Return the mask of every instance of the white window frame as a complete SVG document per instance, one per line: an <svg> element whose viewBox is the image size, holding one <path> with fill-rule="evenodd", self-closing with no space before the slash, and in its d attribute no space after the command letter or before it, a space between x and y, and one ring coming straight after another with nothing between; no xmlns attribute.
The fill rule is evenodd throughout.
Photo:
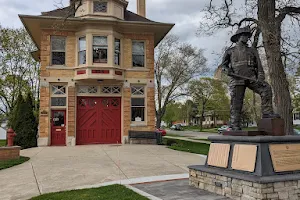
<svg viewBox="0 0 300 200"><path fill-rule="evenodd" d="M146 90L146 86L144 85L131 85L130 90L131 88L131 93L130 110L131 114L130 115L130 120L132 125L146 125L147 123L147 105ZM137 108L140 107L144 108L144 121L132 121L132 108L135 107ZM143 98L144 100L144 106L132 106L132 99L134 99L135 98ZM137 89L136 92L137 93L133 92L132 91L134 87L140 87L140 89ZM143 93L141 93L141 91L143 88Z"/></svg>
<svg viewBox="0 0 300 200"><path fill-rule="evenodd" d="M51 48L50 55L50 62L51 66L66 66L66 49L67 41L67 37L63 36L59 36L53 35L51 36L50 37L50 44ZM60 38L64 38L65 42L65 46L64 51L57 50L53 50L52 45L52 39L55 37ZM61 52L65 53L64 60L64 64L61 65L53 64L53 52L59 52L63 53Z"/></svg>
<svg viewBox="0 0 300 200"><path fill-rule="evenodd" d="M146 41L144 40L132 40L132 44L131 42L132 48L131 56L132 58L132 62L131 64L133 68L142 69L147 68L146 60L147 62L146 55ZM143 67L133 66L133 46L134 42L138 42L142 43L140 42L144 43L144 65Z"/></svg>
<svg viewBox="0 0 300 200"><path fill-rule="evenodd" d="M77 58L78 65L86 65L88 60L87 47L88 49L87 37L85 36L79 36L77 42L78 40L78 50L77 54L78 60ZM80 39L83 39L81 38L85 38L85 50L80 50L81 46L80 48ZM80 61L80 53L85 51L85 63L81 64Z"/></svg>
<svg viewBox="0 0 300 200"><path fill-rule="evenodd" d="M66 109L68 105L68 93L67 95L68 89L66 84L62 84L56 83L54 84L50 84L50 107L53 109ZM66 100L66 105L64 106L52 106L52 98L65 98ZM55 94L55 90L53 93L53 87L55 87L56 86L63 86L61 87L65 88L65 93L63 94Z"/></svg>
<svg viewBox="0 0 300 200"><path fill-rule="evenodd" d="M105 1L101 0L103 1L95 0L93 2L93 8L92 6L93 13L99 13L97 14L102 13L108 13L109 5L108 1ZM100 3L106 3L106 11L105 12L101 11L95 11L95 2Z"/></svg>
<svg viewBox="0 0 300 200"><path fill-rule="evenodd" d="M92 55L92 64L95 65L108 64L109 62L109 39L108 35L92 35L92 47L90 47L92 51L91 53ZM107 55L106 62L94 62L94 46L98 46L102 48L100 49L106 49L107 51ZM107 42L106 47L105 47L101 45L94 45L94 38L96 37L105 37Z"/></svg>

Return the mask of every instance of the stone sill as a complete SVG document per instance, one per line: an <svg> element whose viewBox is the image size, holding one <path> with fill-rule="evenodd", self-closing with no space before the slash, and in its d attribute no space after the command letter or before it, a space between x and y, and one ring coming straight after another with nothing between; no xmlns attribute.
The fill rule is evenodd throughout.
<svg viewBox="0 0 300 200"><path fill-rule="evenodd" d="M147 124L132 124L129 126L134 127L147 127Z"/></svg>
<svg viewBox="0 0 300 200"><path fill-rule="evenodd" d="M130 71L143 72L149 72L150 70L151 69L143 68L136 68L132 67L134 68L126 69L126 71Z"/></svg>

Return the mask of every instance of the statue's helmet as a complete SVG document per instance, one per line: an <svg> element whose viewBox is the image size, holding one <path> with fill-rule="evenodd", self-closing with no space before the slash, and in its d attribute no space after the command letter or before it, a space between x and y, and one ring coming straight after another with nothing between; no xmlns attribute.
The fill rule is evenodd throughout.
<svg viewBox="0 0 300 200"><path fill-rule="evenodd" d="M241 35L246 35L250 38L252 34L251 31L250 27L249 26L245 26L247 27L239 28L235 34L231 37L231 41L234 43L236 43Z"/></svg>

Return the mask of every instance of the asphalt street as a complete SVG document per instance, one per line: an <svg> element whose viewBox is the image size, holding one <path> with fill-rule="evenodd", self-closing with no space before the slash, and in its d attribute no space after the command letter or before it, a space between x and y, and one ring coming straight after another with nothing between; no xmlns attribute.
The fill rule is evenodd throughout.
<svg viewBox="0 0 300 200"><path fill-rule="evenodd" d="M197 138L206 139L210 136L216 136L219 134L215 133L200 132L192 131L179 131L171 130L167 130L167 135L169 134L173 135L184 136L193 138Z"/></svg>

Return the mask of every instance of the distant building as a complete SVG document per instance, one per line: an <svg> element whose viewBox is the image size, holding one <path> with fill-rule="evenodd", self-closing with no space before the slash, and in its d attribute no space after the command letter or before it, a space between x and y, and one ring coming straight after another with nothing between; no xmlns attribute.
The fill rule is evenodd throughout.
<svg viewBox="0 0 300 200"><path fill-rule="evenodd" d="M293 113L293 124L296 125L300 125L300 112L297 112Z"/></svg>
<svg viewBox="0 0 300 200"><path fill-rule="evenodd" d="M0 127L0 140L6 140L6 130L4 128Z"/></svg>

